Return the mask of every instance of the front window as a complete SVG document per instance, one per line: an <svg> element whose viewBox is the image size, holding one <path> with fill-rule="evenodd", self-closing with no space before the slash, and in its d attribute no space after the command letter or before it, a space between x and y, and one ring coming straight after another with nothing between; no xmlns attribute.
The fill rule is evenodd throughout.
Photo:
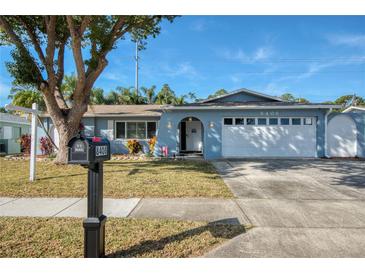
<svg viewBox="0 0 365 274"><path fill-rule="evenodd" d="M116 138L119 139L125 139L125 122L116 122Z"/></svg>
<svg viewBox="0 0 365 274"><path fill-rule="evenodd" d="M136 139L137 137L137 123L135 122L127 122L127 139Z"/></svg>
<svg viewBox="0 0 365 274"><path fill-rule="evenodd" d="M149 122L145 121L137 122L129 122L119 121L117 122L116 123L116 138L119 139L149 139L155 136L156 135L157 123L155 122Z"/></svg>
<svg viewBox="0 0 365 274"><path fill-rule="evenodd" d="M155 135L156 137L156 122L147 122L147 138L149 138L149 139L154 137Z"/></svg>

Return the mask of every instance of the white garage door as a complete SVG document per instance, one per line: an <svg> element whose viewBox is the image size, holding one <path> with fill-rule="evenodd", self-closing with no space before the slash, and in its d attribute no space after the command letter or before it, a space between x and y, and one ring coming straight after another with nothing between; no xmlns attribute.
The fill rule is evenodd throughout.
<svg viewBox="0 0 365 274"><path fill-rule="evenodd" d="M355 123L352 118L345 115L337 115L330 120L328 126L328 133L327 137L328 143L328 153L330 157L355 157L356 155L357 138L356 135L356 127Z"/></svg>
<svg viewBox="0 0 365 274"><path fill-rule="evenodd" d="M223 122L222 137L222 151L223 157L316 157L316 117L288 118L259 118L225 118Z"/></svg>

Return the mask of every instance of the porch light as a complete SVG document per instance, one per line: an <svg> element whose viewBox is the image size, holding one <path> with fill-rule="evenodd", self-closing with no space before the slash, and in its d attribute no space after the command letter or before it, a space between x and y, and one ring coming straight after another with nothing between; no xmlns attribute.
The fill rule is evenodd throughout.
<svg viewBox="0 0 365 274"><path fill-rule="evenodd" d="M214 128L214 122L212 120L209 124L210 129L211 128Z"/></svg>
<svg viewBox="0 0 365 274"><path fill-rule="evenodd" d="M191 117L190 116L188 120L189 122L193 121L193 118Z"/></svg>
<svg viewBox="0 0 365 274"><path fill-rule="evenodd" d="M172 128L172 123L173 122L169 121L167 123L167 128L170 129Z"/></svg>

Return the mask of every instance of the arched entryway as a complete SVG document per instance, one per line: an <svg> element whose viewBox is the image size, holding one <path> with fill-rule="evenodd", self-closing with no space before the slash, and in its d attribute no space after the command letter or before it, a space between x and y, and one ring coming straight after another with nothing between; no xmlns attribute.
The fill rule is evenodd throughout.
<svg viewBox="0 0 365 274"><path fill-rule="evenodd" d="M186 117L180 121L178 126L179 152L184 154L193 153L203 153L204 143L203 145L204 135L204 129L203 124L198 118L194 117Z"/></svg>

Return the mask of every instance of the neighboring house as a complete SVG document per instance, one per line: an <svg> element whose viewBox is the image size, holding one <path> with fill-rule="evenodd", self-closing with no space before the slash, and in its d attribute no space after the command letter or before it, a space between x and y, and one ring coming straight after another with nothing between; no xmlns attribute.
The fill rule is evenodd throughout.
<svg viewBox="0 0 365 274"><path fill-rule="evenodd" d="M111 149L112 153L129 153L126 144L129 139L138 139L143 146L144 153L148 151L148 140L156 135L159 120L162 112L161 105L90 105L83 118L82 122L85 128L84 132L86 136L100 136L108 138L111 143ZM57 146L58 145L59 139L58 133L49 115L45 113L42 115L44 124Z"/></svg>
<svg viewBox="0 0 365 274"><path fill-rule="evenodd" d="M0 153L5 154L16 154L21 152L21 147L19 142L19 138L24 134L30 134L30 122L26 118L6 113L0 113Z"/></svg>
<svg viewBox="0 0 365 274"><path fill-rule="evenodd" d="M328 155L331 157L365 157L365 107L357 106L350 106L341 113L333 113L329 116L328 131Z"/></svg>
<svg viewBox="0 0 365 274"><path fill-rule="evenodd" d="M307 104L283 101L282 99L246 89L241 89L229 94L196 103L177 106L141 105L90 105L82 120L86 136L100 136L108 138L111 142L112 153L127 153L126 143L130 139L138 139L143 145L144 152L148 151L148 140L156 135L157 139L154 154L161 157L166 151L171 156L193 153L199 153L206 159L213 159L243 157L322 157L329 156L326 134L328 122L329 114L333 109L338 109L342 106L322 104ZM58 135L48 114L43 114L45 125L57 143ZM355 156L363 157L365 150L365 143L358 142Z"/></svg>

